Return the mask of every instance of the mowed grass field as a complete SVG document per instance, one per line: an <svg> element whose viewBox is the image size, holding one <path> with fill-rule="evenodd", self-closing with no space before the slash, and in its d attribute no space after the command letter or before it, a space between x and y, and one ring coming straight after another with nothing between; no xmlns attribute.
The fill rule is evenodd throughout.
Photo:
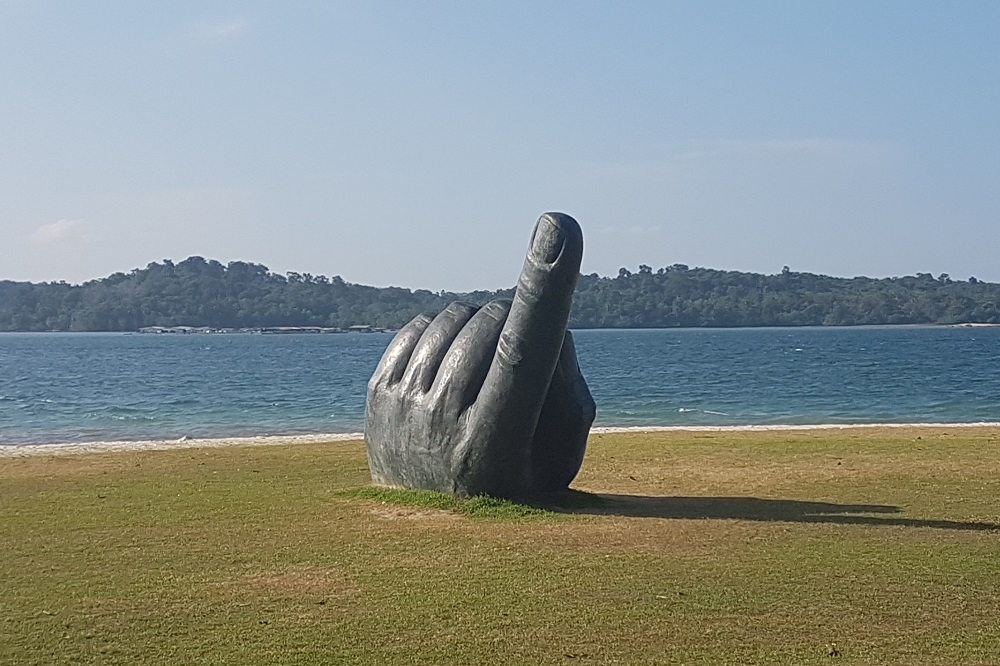
<svg viewBox="0 0 1000 666"><path fill-rule="evenodd" d="M427 496L371 492L363 443L190 449L49 457L0 458L0 664L1000 664L1000 430L985 428L593 434L575 492L547 511L481 503L470 511Z"/></svg>

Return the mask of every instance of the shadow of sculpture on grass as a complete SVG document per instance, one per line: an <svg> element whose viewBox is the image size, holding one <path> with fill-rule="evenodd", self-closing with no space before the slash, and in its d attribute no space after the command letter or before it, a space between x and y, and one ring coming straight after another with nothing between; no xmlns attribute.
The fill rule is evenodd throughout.
<svg viewBox="0 0 1000 666"><path fill-rule="evenodd" d="M558 495L552 495L537 502L538 506L560 513L606 515L629 517L677 519L720 519L771 522L825 523L851 525L918 527L970 531L1000 531L1000 523L981 521L968 521L904 517L899 506L868 504L846 504L798 500L749 497L709 497L653 496L586 492L572 489Z"/></svg>

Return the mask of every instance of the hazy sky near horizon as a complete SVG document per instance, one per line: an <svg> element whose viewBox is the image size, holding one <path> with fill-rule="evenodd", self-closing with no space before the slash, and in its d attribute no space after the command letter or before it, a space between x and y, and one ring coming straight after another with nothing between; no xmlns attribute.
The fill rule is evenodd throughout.
<svg viewBox="0 0 1000 666"><path fill-rule="evenodd" d="M1000 281L1000 2L592 1L135 2L0 0L0 279L81 281L189 255L264 263L275 271L335 275L356 283L452 290L508 287L516 281L533 222L545 210L560 210L578 217L586 236L583 272L616 275L619 267L686 265L774 273L782 268L841 276L929 273Z"/></svg>

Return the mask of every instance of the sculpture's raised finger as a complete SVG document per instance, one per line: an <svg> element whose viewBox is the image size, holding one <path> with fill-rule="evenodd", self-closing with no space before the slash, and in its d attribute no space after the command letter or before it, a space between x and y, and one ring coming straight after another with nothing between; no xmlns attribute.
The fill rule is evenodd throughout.
<svg viewBox="0 0 1000 666"><path fill-rule="evenodd" d="M559 213L545 213L536 224L508 316L500 336L496 351L475 406L478 416L486 420L497 435L508 441L530 440L562 347L574 291L578 280L583 250L582 230L571 216Z"/></svg>
<svg viewBox="0 0 1000 666"><path fill-rule="evenodd" d="M430 389L442 361L455 338L465 325L477 311L478 307L459 302L453 302L434 318L421 335L411 356L401 381L401 391L414 393L418 392L425 393Z"/></svg>
<svg viewBox="0 0 1000 666"><path fill-rule="evenodd" d="M421 336L433 319L427 314L419 314L399 330L387 347L375 371L369 381L368 386L369 393L381 387L389 387L398 383L402 377L412 354Z"/></svg>
<svg viewBox="0 0 1000 666"><path fill-rule="evenodd" d="M444 358L430 391L433 400L448 413L459 415L474 402L480 391L496 349L499 337L511 306L510 299L497 299L483 306L468 322L455 339Z"/></svg>

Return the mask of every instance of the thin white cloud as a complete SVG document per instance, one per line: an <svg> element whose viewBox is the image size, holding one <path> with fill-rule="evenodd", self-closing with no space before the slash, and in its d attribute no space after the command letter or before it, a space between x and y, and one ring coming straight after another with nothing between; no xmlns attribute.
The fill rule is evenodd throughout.
<svg viewBox="0 0 1000 666"><path fill-rule="evenodd" d="M865 158L885 154L889 149L888 145L847 139L827 138L800 138L796 139L733 140L723 139L698 143L680 155L681 159L697 159L728 154L777 154L824 157L829 158Z"/></svg>
<svg viewBox="0 0 1000 666"><path fill-rule="evenodd" d="M252 27L254 22L246 17L237 17L232 19L220 20L201 20L191 25L189 29L190 36L202 43L215 45L236 40L247 33Z"/></svg>
<svg viewBox="0 0 1000 666"><path fill-rule="evenodd" d="M83 239L88 223L83 219L72 219L64 218L54 222L43 225L34 231L30 238L36 244L46 245Z"/></svg>
<svg viewBox="0 0 1000 666"><path fill-rule="evenodd" d="M598 227L595 231L602 234L637 236L646 236L658 234L662 232L662 227L657 225L651 226L642 226L638 225L626 226L616 226L612 226Z"/></svg>

